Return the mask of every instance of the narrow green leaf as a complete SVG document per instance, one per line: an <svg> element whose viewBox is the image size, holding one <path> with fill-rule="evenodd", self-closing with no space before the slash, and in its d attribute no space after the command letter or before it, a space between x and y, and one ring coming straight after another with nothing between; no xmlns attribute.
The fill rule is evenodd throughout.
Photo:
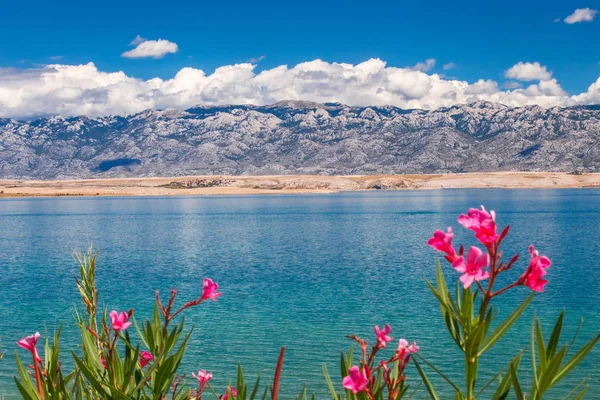
<svg viewBox="0 0 600 400"><path fill-rule="evenodd" d="M259 374L251 394L249 400L254 400L258 391L260 385L260 381L261 379L260 374Z"/></svg>
<svg viewBox="0 0 600 400"><path fill-rule="evenodd" d="M553 329L546 351L546 358L552 358L555 354L557 349L560 336L562 330L563 322L565 311L563 310L560 315Z"/></svg>
<svg viewBox="0 0 600 400"><path fill-rule="evenodd" d="M322 364L323 373L327 383L328 387L333 399L336 400L339 398L331 379L329 374L325 363Z"/></svg>
<svg viewBox="0 0 600 400"><path fill-rule="evenodd" d="M498 372L484 385L482 387L475 395L475 398L479 398L482 393L495 381L504 373L504 371L509 369L511 364L511 363L516 362L517 368L520 363L522 355L523 355L523 351L521 351L516 357ZM507 391L510 387L510 384L507 385ZM510 375L506 374L505 378Z"/></svg>
<svg viewBox="0 0 600 400"><path fill-rule="evenodd" d="M573 338L568 347L567 352L568 354L575 343L575 342L582 328L584 320L581 318L579 323L578 328Z"/></svg>
<svg viewBox="0 0 600 400"><path fill-rule="evenodd" d="M504 336L504 335L523 313L526 309L534 297L534 292L527 297L521 305L514 310L512 314L495 329L488 337L483 344L477 356L480 357L496 343L500 339Z"/></svg>
<svg viewBox="0 0 600 400"><path fill-rule="evenodd" d="M582 361L593 348L600 339L600 334L598 334L579 350L562 368L556 375L552 381L551 386L553 386L557 383L563 378Z"/></svg>
<svg viewBox="0 0 600 400"><path fill-rule="evenodd" d="M415 388L410 394L407 399L409 400L413 398L414 394L415 395L422 384L422 382L419 382ZM403 397L401 396L397 398L400 399Z"/></svg>
<svg viewBox="0 0 600 400"><path fill-rule="evenodd" d="M492 398L492 400L505 400L508 395L510 390L511 384L511 374L509 370L500 381L500 382Z"/></svg>
<svg viewBox="0 0 600 400"><path fill-rule="evenodd" d="M422 379L422 381L429 394L433 400L439 400L439 398L432 385L426 374L415 358L412 358L413 361Z"/></svg>
<svg viewBox="0 0 600 400"><path fill-rule="evenodd" d="M297 400L302 400L306 399L306 384L305 384L300 394L297 398Z"/></svg>
<svg viewBox="0 0 600 400"><path fill-rule="evenodd" d="M539 386L539 390L540 394L542 394L549 390L553 385L551 380L555 377L566 354L566 347L563 347L557 354L553 359L549 360L546 370L540 379Z"/></svg>
<svg viewBox="0 0 600 400"><path fill-rule="evenodd" d="M510 369L510 373L513 386L515 393L516 396L518 400L523 400L524 398L518 378L517 374L517 370L514 364L511 363Z"/></svg>
<svg viewBox="0 0 600 400"><path fill-rule="evenodd" d="M574 400L578 400L583 399L589 388L589 385L586 385L583 389L577 396L572 399Z"/></svg>
<svg viewBox="0 0 600 400"><path fill-rule="evenodd" d="M464 397L459 387L456 385L444 374L431 363L418 354L413 355L417 357L441 377L452 386L455 390L455 391L459 393Z"/></svg>
<svg viewBox="0 0 600 400"><path fill-rule="evenodd" d="M577 392L580 388L582 386L587 382L588 378L589 377L586 377L565 396L562 400L567 400Z"/></svg>
<svg viewBox="0 0 600 400"><path fill-rule="evenodd" d="M539 367L540 373L539 371L540 378L545 373L547 363L546 356L545 344L541 330L539 319L537 319L535 323L537 355L538 355Z"/></svg>

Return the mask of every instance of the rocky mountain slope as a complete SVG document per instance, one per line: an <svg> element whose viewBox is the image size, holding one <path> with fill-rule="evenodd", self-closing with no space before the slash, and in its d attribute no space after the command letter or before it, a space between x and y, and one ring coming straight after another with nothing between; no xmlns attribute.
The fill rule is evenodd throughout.
<svg viewBox="0 0 600 400"><path fill-rule="evenodd" d="M482 102L433 110L405 110L394 107L350 107L345 105L287 101L268 106L195 107L187 110L149 110L131 116L85 117L66 118L54 117L25 122L0 118L0 178L39 179L138 176L163 176L225 174L231 175L298 174L344 174L469 172L474 171L600 171L600 106L543 109L537 106L513 108L498 104Z"/></svg>

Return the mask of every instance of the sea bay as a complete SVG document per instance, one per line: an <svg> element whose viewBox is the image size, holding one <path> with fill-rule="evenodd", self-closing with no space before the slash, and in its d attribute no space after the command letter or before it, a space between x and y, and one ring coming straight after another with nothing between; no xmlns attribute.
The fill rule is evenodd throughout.
<svg viewBox="0 0 600 400"><path fill-rule="evenodd" d="M196 326L181 372L188 374L202 368L214 372L214 383L219 389L235 378L236 362L241 362L248 377L272 376L280 346L287 346L281 394L290 399L305 385L320 398L328 398L320 366L324 361L339 384L339 353L352 343L344 336L355 333L373 338L372 325L391 324L394 337L418 341L423 356L457 379L462 365L456 347L446 332L435 299L428 290L423 278L434 279L436 262L442 258L425 243L435 229L452 226L456 234L455 243L476 244L474 238L456 224L457 215L482 204L498 213L498 225L512 225L504 245L508 257L520 252L522 259L507 275L507 283L518 276L528 263L527 248L531 242L552 261L545 293L537 295L528 312L486 358L481 368L488 379L529 343L529 327L534 309L548 331L563 308L567 313L564 327L570 338L576 331L581 317L585 319L578 344L600 331L600 271L596 266L600 253L600 189L503 190L499 189L460 189L452 190L352 192L330 194L202 197L58 198L0 199L0 290L0 336L6 356L0 363L0 393L9 399L17 394L13 378L15 341L39 329L43 336L65 322L62 357L69 366L69 350L78 338L73 323L73 306L80 304L73 277L77 266L71 255L77 250L85 250L90 243L100 250L98 276L101 303L110 310L135 308L136 320L149 316L157 288L165 297L173 286L178 289L181 303L200 296L202 278L207 276L219 283L223 296L215 303L209 302L186 312L187 324ZM567 395L570 384L589 376L591 398L600 395L600 352L597 348L554 394ZM526 297L530 290L520 287L499 298L499 309L508 311ZM448 278L457 276L448 265L443 264ZM413 370L408 380L419 381Z"/></svg>

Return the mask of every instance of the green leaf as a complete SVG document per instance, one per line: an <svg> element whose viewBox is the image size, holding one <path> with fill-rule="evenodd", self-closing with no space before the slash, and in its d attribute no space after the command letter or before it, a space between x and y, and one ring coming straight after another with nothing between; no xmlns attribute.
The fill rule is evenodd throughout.
<svg viewBox="0 0 600 400"><path fill-rule="evenodd" d="M536 341L538 361L539 361L539 370L540 370L539 374L541 377L546 369L547 360L546 359L545 343L544 341L539 320L536 320L535 323Z"/></svg>
<svg viewBox="0 0 600 400"><path fill-rule="evenodd" d="M510 390L511 384L511 374L509 370L500 381L500 382L492 398L492 400L505 400L508 395Z"/></svg>
<svg viewBox="0 0 600 400"><path fill-rule="evenodd" d="M105 398L114 398L115 392L122 396L127 397L112 385L110 385L107 383L102 383L96 379L95 375L72 350L73 359L74 357L75 362L87 380L94 388L97 391ZM112 390L109 393L104 386Z"/></svg>
<svg viewBox="0 0 600 400"><path fill-rule="evenodd" d="M299 396L297 396L297 400L302 400L306 399L306 393L307 387L306 389L306 384L305 384Z"/></svg>
<svg viewBox="0 0 600 400"><path fill-rule="evenodd" d="M329 389L331 395L334 400L338 400L340 397L337 393L334 386L332 382L325 363L322 364L323 373Z"/></svg>
<svg viewBox="0 0 600 400"><path fill-rule="evenodd" d="M452 386L455 390L457 392L462 396L464 397L459 387L452 382L448 377L439 370L436 367L421 356L418 353L413 356L417 357L428 366L441 377Z"/></svg>
<svg viewBox="0 0 600 400"><path fill-rule="evenodd" d="M578 400L583 399L589 388L589 385L586 385L582 391L575 397L574 396L573 400Z"/></svg>
<svg viewBox="0 0 600 400"><path fill-rule="evenodd" d="M25 398L38 399L39 397L36 387L16 351L15 352L15 359L17 364L19 375L21 379L20 383L16 376L14 378L21 393Z"/></svg>
<svg viewBox="0 0 600 400"><path fill-rule="evenodd" d="M415 358L412 358L413 361L420 375L424 385L432 399L435 400L439 400L439 398L433 387L426 374Z"/></svg>
<svg viewBox="0 0 600 400"><path fill-rule="evenodd" d="M410 394L407 399L409 400L413 398L413 397L416 393L422 384L422 382L419 382L415 388ZM400 399L403 397L401 396L397 398ZM408 389L408 388L409 387L405 388Z"/></svg>
<svg viewBox="0 0 600 400"><path fill-rule="evenodd" d="M263 395L261 400L267 400L269 386L268 384L265 388Z"/></svg>
<svg viewBox="0 0 600 400"><path fill-rule="evenodd" d="M15 375L14 379L17 386L20 392L24 399L29 400L36 400L40 398L37 392L31 392L26 389L17 378Z"/></svg>
<svg viewBox="0 0 600 400"><path fill-rule="evenodd" d="M546 370L540 379L539 386L538 385L540 394L543 394L553 386L551 381L558 371L566 353L566 347L563 347L554 358L549 361Z"/></svg>
<svg viewBox="0 0 600 400"><path fill-rule="evenodd" d="M568 347L567 353L568 351L568 354L575 343L575 342L582 328L584 320L581 318L579 323L578 328L573 338Z"/></svg>
<svg viewBox="0 0 600 400"><path fill-rule="evenodd" d="M254 400L258 391L260 383L261 378L259 374L258 376L252 392L250 396L249 400Z"/></svg>
<svg viewBox="0 0 600 400"><path fill-rule="evenodd" d="M563 310L560 315L553 329L546 351L546 358L552 358L555 354L557 349L560 336L562 328L565 311Z"/></svg>
<svg viewBox="0 0 600 400"><path fill-rule="evenodd" d="M564 397L563 398L562 400L567 400L572 396L587 382L588 378L589 377L586 377Z"/></svg>
<svg viewBox="0 0 600 400"><path fill-rule="evenodd" d="M537 391L537 387L539 379L537 368L536 352L535 331L535 323L536 319L535 314L535 310L532 317L531 327L530 340L531 361L532 365L533 379L530 392L530 398L534 398L535 394Z"/></svg>
<svg viewBox="0 0 600 400"><path fill-rule="evenodd" d="M484 342L482 346L477 355L477 357L480 357L488 350L499 340L504 336L504 335L523 313L526 309L534 297L534 293L531 293L523 303L513 311L513 313L494 330L488 337Z"/></svg>
<svg viewBox="0 0 600 400"><path fill-rule="evenodd" d="M503 368L499 371L475 394L475 398L479 398L482 393L496 380L504 373L504 371L510 368L511 363L516 362L517 367L521 360L523 352L522 350L516 357ZM505 383L507 393L510 388L510 383L509 379L511 375L507 373L501 381L505 379L508 384ZM498 389L500 389L500 385L499 387ZM493 398L496 399L496 397Z"/></svg>
<svg viewBox="0 0 600 400"><path fill-rule="evenodd" d="M556 375L552 381L550 387L554 386L557 383L563 378L583 360L593 348L596 344L600 338L600 334L598 334L579 350L561 369Z"/></svg>
<svg viewBox="0 0 600 400"><path fill-rule="evenodd" d="M518 378L517 373L517 368L515 364L511 363L510 369L510 373L513 386L515 393L516 396L518 400L523 400L524 398Z"/></svg>
<svg viewBox="0 0 600 400"><path fill-rule="evenodd" d="M438 293L438 292L432 285L428 280L424 280L438 301L442 310L442 314L445 318L446 314L458 323L464 328L463 322L461 320L454 311L451 306L451 305L446 302L444 296Z"/></svg>

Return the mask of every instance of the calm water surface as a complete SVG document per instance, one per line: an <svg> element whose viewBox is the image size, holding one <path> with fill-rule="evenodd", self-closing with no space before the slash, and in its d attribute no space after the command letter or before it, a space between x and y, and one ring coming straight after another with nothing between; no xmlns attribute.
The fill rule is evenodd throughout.
<svg viewBox="0 0 600 400"><path fill-rule="evenodd" d="M322 195L217 197L12 199L0 200L0 337L7 356L0 364L0 393L11 399L16 392L12 376L15 371L13 354L16 340L37 330L44 332L65 323L63 360L69 365L69 350L78 338L72 326L72 312L79 299L71 276L75 268L71 253L92 243L101 250L98 273L101 301L110 309L136 309L137 318L149 316L156 288L166 293L172 286L179 289L181 301L199 297L202 277L209 276L219 283L224 294L217 303L204 304L187 312L187 320L197 326L181 371L187 373L201 369L213 370L217 388L235 378L236 362L241 362L250 378L260 374L272 376L280 346L288 346L281 390L287 399L298 393L304 383L320 398L327 398L320 365L325 362L336 375L339 353L351 344L344 336L353 333L372 336L372 325L391 323L395 338L417 339L425 356L451 375L463 364L442 323L436 301L426 288L423 277L433 279L438 255L425 244L435 228L455 227L456 243L475 244L471 234L460 229L455 218L471 206L483 205L498 212L499 225L511 224L511 233L505 242L505 253L521 252L526 262L527 245L533 243L553 260L546 292L537 296L529 311L483 362L482 371L485 376L505 365L513 354L528 343L531 312L535 309L547 331L563 308L567 310L566 331L573 334L582 316L585 320L580 343L600 331L600 190L459 190L346 193ZM596 348L569 383L590 375L590 398L600 398L600 348ZM501 298L501 309L508 310L527 296L527 289L518 289ZM512 280L526 267L523 261L513 268ZM568 392L565 384L554 391L556 398ZM455 276L447 266L448 277Z"/></svg>

